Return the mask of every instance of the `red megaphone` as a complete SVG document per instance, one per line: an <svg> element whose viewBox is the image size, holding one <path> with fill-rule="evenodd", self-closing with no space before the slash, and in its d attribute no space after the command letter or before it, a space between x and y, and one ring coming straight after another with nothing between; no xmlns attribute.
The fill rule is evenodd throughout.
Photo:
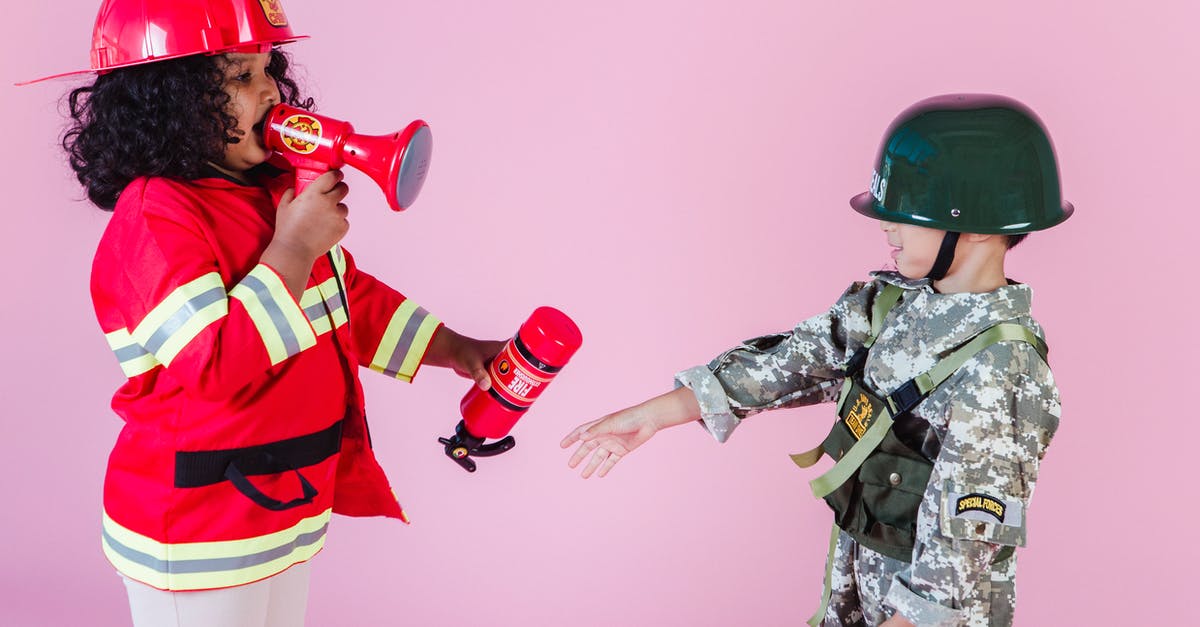
<svg viewBox="0 0 1200 627"><path fill-rule="evenodd" d="M264 124L263 136L266 147L284 156L295 169L295 190L297 194L317 177L326 171L348 165L365 173L380 186L393 210L401 211L411 206L423 185L431 157L432 137L428 125L422 120L414 121L401 131L387 135L373 136L356 134L350 123L282 104L271 110Z"/></svg>

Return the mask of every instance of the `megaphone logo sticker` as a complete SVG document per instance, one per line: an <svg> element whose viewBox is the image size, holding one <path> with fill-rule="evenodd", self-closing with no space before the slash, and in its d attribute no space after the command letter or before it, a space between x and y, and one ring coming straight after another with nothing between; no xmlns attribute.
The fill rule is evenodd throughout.
<svg viewBox="0 0 1200 627"><path fill-rule="evenodd" d="M288 25L287 18L283 10L279 0L259 0L261 6L268 22L273 26L278 27L284 27Z"/></svg>
<svg viewBox="0 0 1200 627"><path fill-rule="evenodd" d="M299 154L310 154L318 148L322 135L322 125L318 120L308 115L296 114L287 118L279 128L280 137L284 145L290 150Z"/></svg>

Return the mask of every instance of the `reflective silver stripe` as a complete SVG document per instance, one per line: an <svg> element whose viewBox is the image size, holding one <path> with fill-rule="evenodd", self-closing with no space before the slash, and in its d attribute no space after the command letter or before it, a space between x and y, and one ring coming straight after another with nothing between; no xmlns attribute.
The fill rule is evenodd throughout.
<svg viewBox="0 0 1200 627"><path fill-rule="evenodd" d="M125 327L105 334L105 338L117 359L122 370L127 377L131 378L147 372L161 365L156 356L137 343Z"/></svg>
<svg viewBox="0 0 1200 627"><path fill-rule="evenodd" d="M422 307L418 307L409 318L403 330L395 348L383 373L394 377L398 375L412 345L415 336L422 323L428 315L428 311Z"/></svg>
<svg viewBox="0 0 1200 627"><path fill-rule="evenodd" d="M311 321L315 321L327 315L331 315L342 308L340 297L335 294L324 301L308 307L304 309L306 317Z"/></svg>
<svg viewBox="0 0 1200 627"><path fill-rule="evenodd" d="M107 530L102 530L103 539L113 551L130 561L161 573L180 574L231 571L258 565L292 554L298 549L316 544L325 536L328 526L328 521L320 529L298 535L294 540L261 552L233 557L179 560L163 560L129 547L119 542L109 534Z"/></svg>
<svg viewBox="0 0 1200 627"><path fill-rule="evenodd" d="M215 287L204 292L188 300L155 330L147 340L145 347L150 353L155 353L198 312L205 307L226 298L227 295L223 288Z"/></svg>
<svg viewBox="0 0 1200 627"><path fill-rule="evenodd" d="M132 360L147 355L152 354L137 343L133 343L129 345L114 351L119 361L124 362Z"/></svg>
<svg viewBox="0 0 1200 627"><path fill-rule="evenodd" d="M283 343L288 356L295 355L301 351L300 344L293 331L284 313L280 308L266 284L251 274L244 277L241 283L252 290L259 300L262 307L268 314Z"/></svg>

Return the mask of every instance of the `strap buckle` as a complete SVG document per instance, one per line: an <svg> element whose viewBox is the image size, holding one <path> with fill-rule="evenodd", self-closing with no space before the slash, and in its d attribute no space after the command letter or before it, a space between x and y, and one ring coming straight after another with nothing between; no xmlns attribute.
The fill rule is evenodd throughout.
<svg viewBox="0 0 1200 627"><path fill-rule="evenodd" d="M925 395L920 392L915 379L910 379L888 395L887 400L889 406L895 416L910 412L913 409L922 401Z"/></svg>
<svg viewBox="0 0 1200 627"><path fill-rule="evenodd" d="M861 372L865 364L869 351L869 346L865 345L859 347L850 358L847 363L845 371L847 377L855 376Z"/></svg>

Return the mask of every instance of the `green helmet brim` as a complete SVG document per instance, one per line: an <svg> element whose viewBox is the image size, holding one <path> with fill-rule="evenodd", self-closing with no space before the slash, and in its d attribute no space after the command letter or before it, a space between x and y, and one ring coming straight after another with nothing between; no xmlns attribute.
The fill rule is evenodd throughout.
<svg viewBox="0 0 1200 627"><path fill-rule="evenodd" d="M855 211L867 217L889 222L909 224L942 230L952 230L945 224L918 215L889 211L877 202L870 191L853 196L849 202ZM1050 228L1067 220L1074 213L1074 205L1064 199L1061 204L1061 213L1050 221L1034 226L1028 222L1013 224L982 227L975 225L970 229L960 230L960 232L971 232L987 234L1021 234Z"/></svg>

